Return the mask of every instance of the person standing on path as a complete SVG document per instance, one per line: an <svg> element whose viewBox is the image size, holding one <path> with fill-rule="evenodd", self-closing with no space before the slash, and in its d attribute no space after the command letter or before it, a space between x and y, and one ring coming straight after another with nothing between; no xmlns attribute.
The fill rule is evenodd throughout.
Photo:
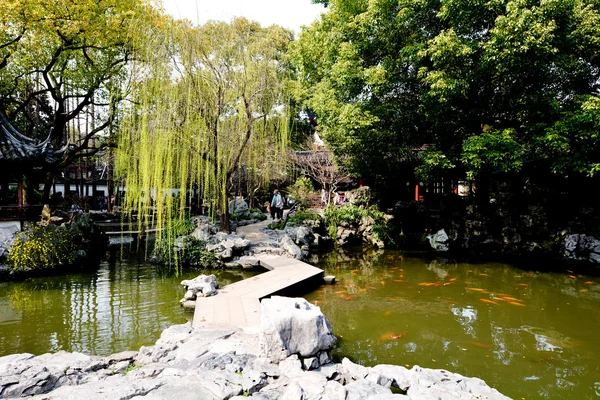
<svg viewBox="0 0 600 400"><path fill-rule="evenodd" d="M278 189L275 189L273 195L270 206L271 214L273 220L280 219L283 217L283 211L284 203L283 196L279 193Z"/></svg>

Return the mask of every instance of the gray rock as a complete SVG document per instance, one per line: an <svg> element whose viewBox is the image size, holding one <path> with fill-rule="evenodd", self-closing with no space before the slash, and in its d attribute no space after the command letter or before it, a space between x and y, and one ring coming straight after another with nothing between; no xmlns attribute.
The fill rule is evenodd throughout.
<svg viewBox="0 0 600 400"><path fill-rule="evenodd" d="M216 399L223 400L229 399L230 397L238 395L243 392L242 385L242 378L240 375L226 371L217 371L197 370L195 374L201 386L211 395Z"/></svg>
<svg viewBox="0 0 600 400"><path fill-rule="evenodd" d="M166 399L187 400L213 400L213 397L208 392L207 393L194 376L186 376L179 378L170 377L166 383L159 388L155 389L145 396L136 396L131 399L133 400L162 400Z"/></svg>
<svg viewBox="0 0 600 400"><path fill-rule="evenodd" d="M229 203L229 212L232 214L245 215L249 213L249 207L247 203L242 199L237 198L232 200Z"/></svg>
<svg viewBox="0 0 600 400"><path fill-rule="evenodd" d="M368 368L358 364L351 362L348 358L344 357L341 364L341 372L344 376L346 382L357 381L365 379L369 372Z"/></svg>
<svg viewBox="0 0 600 400"><path fill-rule="evenodd" d="M123 361L118 362L110 369L112 369L114 373L122 373L128 369L131 364L132 361L125 360Z"/></svg>
<svg viewBox="0 0 600 400"><path fill-rule="evenodd" d="M372 382L389 389L391 386L392 380L373 371L372 371L366 376L365 380Z"/></svg>
<svg viewBox="0 0 600 400"><path fill-rule="evenodd" d="M339 364L329 363L331 364L322 365L314 371L320 373L324 376L329 380L333 380L337 381L340 380L341 376L341 365Z"/></svg>
<svg viewBox="0 0 600 400"><path fill-rule="evenodd" d="M281 396L281 400L304 400L304 396L303 398L304 393L302 389L298 384L298 383L295 382L290 384Z"/></svg>
<svg viewBox="0 0 600 400"><path fill-rule="evenodd" d="M194 300L198 297L206 297L211 296L217 294L217 289L219 286L215 276L216 275L201 275L193 279L189 280L183 280L181 283L187 291L182 301Z"/></svg>
<svg viewBox="0 0 600 400"><path fill-rule="evenodd" d="M294 354L286 359L279 362L279 368L282 374L289 378L293 378L302 374L303 373L301 361L299 360L297 355Z"/></svg>
<svg viewBox="0 0 600 400"><path fill-rule="evenodd" d="M400 394L381 394L377 395L369 396L367 400L413 400L408 396Z"/></svg>
<svg viewBox="0 0 600 400"><path fill-rule="evenodd" d="M381 364L374 366L371 370L384 377L390 380L392 386L399 388L405 392L410 385L412 373L411 371L401 366L393 365Z"/></svg>
<svg viewBox="0 0 600 400"><path fill-rule="evenodd" d="M290 385L297 384L302 390L304 400L320 400L324 393L327 382L326 378L322 375L315 372L306 372L298 377L293 379Z"/></svg>
<svg viewBox="0 0 600 400"><path fill-rule="evenodd" d="M267 385L266 375L262 372L250 369L245 369L242 373L242 389L246 392L250 394L257 392L261 389Z"/></svg>
<svg viewBox="0 0 600 400"><path fill-rule="evenodd" d="M431 247L436 251L445 252L449 250L449 238L444 229L439 230L439 231L432 235L426 236L429 240Z"/></svg>
<svg viewBox="0 0 600 400"><path fill-rule="evenodd" d="M16 225L11 225L9 226L0 228L0 258L7 256L16 238L16 234L20 231L19 227Z"/></svg>
<svg viewBox="0 0 600 400"><path fill-rule="evenodd" d="M318 307L313 305L301 298L289 298L274 296L261 302L261 322L259 336L260 354L276 362L294 354L298 354L302 357L311 357L322 351L326 351L334 347L336 340L329 322Z"/></svg>
<svg viewBox="0 0 600 400"><path fill-rule="evenodd" d="M375 396L378 398L383 395L390 395L393 393L388 389L383 387L372 382L364 380L348 383L345 387L347 394L346 400L363 400Z"/></svg>
<svg viewBox="0 0 600 400"><path fill-rule="evenodd" d="M600 240L592 236L586 235L572 234L565 237L563 245L563 253L566 259L581 260L597 264L600 264Z"/></svg>
<svg viewBox="0 0 600 400"><path fill-rule="evenodd" d="M285 250L291 257L299 260L302 259L302 252L300 248L294 242L290 237L286 235L281 238L281 248Z"/></svg>
<svg viewBox="0 0 600 400"><path fill-rule="evenodd" d="M329 400L345 400L347 393L345 387L341 384L337 382L333 381L328 381L325 386L324 395L324 399Z"/></svg>
<svg viewBox="0 0 600 400"><path fill-rule="evenodd" d="M318 368L319 368L320 365L317 357L307 357L309 358L304 358L302 361L302 368L305 370L312 370Z"/></svg>
<svg viewBox="0 0 600 400"><path fill-rule="evenodd" d="M278 366L271 363L269 359L263 358L257 358L251 361L251 368L252 368L263 373L268 377L278 377L281 375L281 371Z"/></svg>
<svg viewBox="0 0 600 400"><path fill-rule="evenodd" d="M457 399L466 400L508 400L509 398L501 394L496 390L489 387L481 379L475 378L469 378L443 370L438 370L423 368L415 365L411 370L411 381L408 389L407 394L411 399L420 400L435 398L439 398L451 400Z"/></svg>
<svg viewBox="0 0 600 400"><path fill-rule="evenodd" d="M115 364L122 361L133 361L136 356L137 356L138 352L134 351L126 351L114 354L113 354L105 358L106 363L110 365Z"/></svg>
<svg viewBox="0 0 600 400"><path fill-rule="evenodd" d="M106 379L77 386L63 386L49 393L39 397L39 400L78 400L82 399L91 400L103 400L107 399L122 400L130 399L139 396L144 396L165 384L165 381L156 379L140 380L131 380L129 376L119 375L114 375Z"/></svg>

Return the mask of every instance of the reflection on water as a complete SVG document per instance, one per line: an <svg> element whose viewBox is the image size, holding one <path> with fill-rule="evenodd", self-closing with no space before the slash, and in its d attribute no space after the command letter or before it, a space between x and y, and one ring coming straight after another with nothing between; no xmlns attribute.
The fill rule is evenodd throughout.
<svg viewBox="0 0 600 400"><path fill-rule="evenodd" d="M337 278L337 285L323 287L307 296L308 300L318 304L331 322L340 341L336 356L346 355L365 365L388 363L411 366L416 364L432 368L446 368L468 376L477 376L512 398L584 399L600 397L600 344L598 333L600 329L600 279L583 275L524 271L505 264L460 264L439 260L430 262L395 251L373 251L352 253L334 253L321 257L315 264Z"/></svg>
<svg viewBox="0 0 600 400"><path fill-rule="evenodd" d="M96 270L62 276L33 278L23 282L0 283L0 356L13 353L29 352L37 355L60 350L84 352L88 354L105 355L126 350L137 350L140 346L155 343L162 330L173 324L184 323L192 318L193 313L184 313L178 303L184 293L180 280L192 278L202 273L215 273L221 285L244 279L257 273L242 271L185 271L179 278L133 255L128 260L119 260L114 253L111 258Z"/></svg>

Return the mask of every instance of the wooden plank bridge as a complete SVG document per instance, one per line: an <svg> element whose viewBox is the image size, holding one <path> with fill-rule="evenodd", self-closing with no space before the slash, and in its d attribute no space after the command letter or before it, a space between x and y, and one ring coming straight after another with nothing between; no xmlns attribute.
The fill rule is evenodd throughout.
<svg viewBox="0 0 600 400"><path fill-rule="evenodd" d="M262 256L259 264L269 270L263 274L228 285L220 289L216 296L197 298L193 322L194 328L205 329L239 328L249 331L257 331L260 325L260 300L273 295L300 295L308 292L323 282L324 271L318 268L297 260L278 256Z"/></svg>

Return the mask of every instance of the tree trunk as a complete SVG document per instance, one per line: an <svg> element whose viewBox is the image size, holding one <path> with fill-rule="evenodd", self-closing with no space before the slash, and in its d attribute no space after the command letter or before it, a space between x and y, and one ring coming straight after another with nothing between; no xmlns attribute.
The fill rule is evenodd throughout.
<svg viewBox="0 0 600 400"><path fill-rule="evenodd" d="M49 204L50 196L50 192L52 187L54 183L54 175L55 175L53 171L48 171L46 175L44 183L44 187L42 195L42 204Z"/></svg>

